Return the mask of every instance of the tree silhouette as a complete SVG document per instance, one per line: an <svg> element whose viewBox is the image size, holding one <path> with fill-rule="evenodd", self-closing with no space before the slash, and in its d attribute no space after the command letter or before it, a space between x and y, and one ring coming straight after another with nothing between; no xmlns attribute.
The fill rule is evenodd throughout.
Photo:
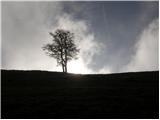
<svg viewBox="0 0 160 120"><path fill-rule="evenodd" d="M47 44L42 47L43 49L46 53L48 55L51 57L53 57L57 60L57 64L62 66L62 70L67 73L67 62L73 59L74 57L74 59L78 58L76 57L79 51L76 46L74 42L74 34L69 31L61 29L58 29L54 32L56 33L50 33L52 32L48 33L53 37L52 43L51 44Z"/></svg>

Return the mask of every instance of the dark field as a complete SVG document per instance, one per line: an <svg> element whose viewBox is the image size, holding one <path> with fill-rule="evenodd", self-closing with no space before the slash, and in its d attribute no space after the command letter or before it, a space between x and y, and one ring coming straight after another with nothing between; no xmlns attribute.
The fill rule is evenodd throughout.
<svg viewBox="0 0 160 120"><path fill-rule="evenodd" d="M39 118L39 119L43 118L47 119L48 118L53 119L51 118L71 119L82 118L99 119L103 118L107 119L112 118L116 119L120 118L127 119L134 118L132 119L141 118L145 119L148 118L152 119L155 118L159 118L159 71L153 72L125 73L120 74L100 75L81 75L67 74L55 72L27 71L10 71L2 70L1 73L2 77L1 100L1 117L4 118Z"/></svg>

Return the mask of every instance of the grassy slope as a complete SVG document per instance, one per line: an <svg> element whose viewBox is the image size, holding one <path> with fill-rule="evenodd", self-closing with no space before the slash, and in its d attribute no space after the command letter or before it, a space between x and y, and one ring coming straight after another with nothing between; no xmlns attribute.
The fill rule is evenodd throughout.
<svg viewBox="0 0 160 120"><path fill-rule="evenodd" d="M158 72L123 73L122 74L100 75L77 75L69 74L57 73L38 71L8 71L2 70L2 118L92 118L90 119L99 118L139 118L158 118L159 110L158 111L159 101L159 83Z"/></svg>

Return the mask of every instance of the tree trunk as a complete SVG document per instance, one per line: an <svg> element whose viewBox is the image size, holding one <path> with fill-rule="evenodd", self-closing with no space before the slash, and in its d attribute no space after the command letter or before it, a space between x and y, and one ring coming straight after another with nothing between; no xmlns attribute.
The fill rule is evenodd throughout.
<svg viewBox="0 0 160 120"><path fill-rule="evenodd" d="M63 51L61 47L61 63L63 72L65 72L65 66L63 56Z"/></svg>
<svg viewBox="0 0 160 120"><path fill-rule="evenodd" d="M65 72L67 73L67 62L66 53L65 55L65 62L64 60L65 66L64 64L65 68Z"/></svg>
<svg viewBox="0 0 160 120"><path fill-rule="evenodd" d="M64 66L62 62L62 69L64 73L65 71Z"/></svg>
<svg viewBox="0 0 160 120"><path fill-rule="evenodd" d="M67 74L67 46L66 42L67 38L65 38L65 62L64 60L65 64L65 71Z"/></svg>
<svg viewBox="0 0 160 120"><path fill-rule="evenodd" d="M67 74L67 62L65 62L65 71Z"/></svg>

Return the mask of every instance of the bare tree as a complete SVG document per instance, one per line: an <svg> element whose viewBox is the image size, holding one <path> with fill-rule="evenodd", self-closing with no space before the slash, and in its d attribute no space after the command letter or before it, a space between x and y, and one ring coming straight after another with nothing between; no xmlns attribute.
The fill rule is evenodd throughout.
<svg viewBox="0 0 160 120"><path fill-rule="evenodd" d="M50 33L52 32L48 33L53 37L53 40L51 44L47 44L43 46L43 49L46 53L48 55L51 57L53 57L57 60L57 64L62 66L62 70L67 73L67 62L73 59L74 57L75 59L78 57L76 57L79 51L76 46L74 42L74 34L69 31L60 29L58 29L54 32L56 33Z"/></svg>

